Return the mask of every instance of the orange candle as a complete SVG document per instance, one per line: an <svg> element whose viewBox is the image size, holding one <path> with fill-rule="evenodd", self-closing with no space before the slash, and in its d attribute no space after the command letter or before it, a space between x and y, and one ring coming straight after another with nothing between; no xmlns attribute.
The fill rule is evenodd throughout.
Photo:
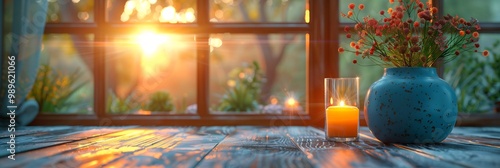
<svg viewBox="0 0 500 168"><path fill-rule="evenodd" d="M347 138L356 137L358 136L359 116L359 109L354 106L347 106L342 102L340 102L339 106L329 106L326 110L327 137L332 137Z"/></svg>

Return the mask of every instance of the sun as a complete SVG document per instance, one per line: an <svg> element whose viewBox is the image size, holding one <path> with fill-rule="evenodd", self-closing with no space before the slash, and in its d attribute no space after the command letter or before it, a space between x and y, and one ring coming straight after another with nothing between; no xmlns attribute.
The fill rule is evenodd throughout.
<svg viewBox="0 0 500 168"><path fill-rule="evenodd" d="M145 31L137 35L136 41L141 47L143 51L145 57L151 57L157 50L160 45L168 41L169 40L168 36L162 35L157 34L152 31Z"/></svg>

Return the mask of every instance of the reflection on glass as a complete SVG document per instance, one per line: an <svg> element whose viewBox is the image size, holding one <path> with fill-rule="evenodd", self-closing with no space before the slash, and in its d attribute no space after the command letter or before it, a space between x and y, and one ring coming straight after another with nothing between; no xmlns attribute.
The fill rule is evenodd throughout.
<svg viewBox="0 0 500 168"><path fill-rule="evenodd" d="M89 35L48 34L44 36L41 56L38 71L37 78L31 91L27 98L33 98L39 103L41 113L68 113L91 114L93 111L93 76L92 74L93 64L92 60L93 56L93 36Z"/></svg>
<svg viewBox="0 0 500 168"><path fill-rule="evenodd" d="M500 5L500 1L496 0L484 0L478 1L462 0L444 0L444 14L449 14L453 16L457 15L466 19L470 19L472 17L477 19L480 23L489 22L500 22L500 13L498 12L498 8Z"/></svg>
<svg viewBox="0 0 500 168"><path fill-rule="evenodd" d="M249 0L210 0L210 21L213 22L281 22L308 23L309 19L308 0L269 0L265 1Z"/></svg>
<svg viewBox="0 0 500 168"><path fill-rule="evenodd" d="M107 21L112 22L152 22L175 23L191 23L196 21L196 0L170 0L166 1L162 0L107 0L106 7L107 17Z"/></svg>
<svg viewBox="0 0 500 168"><path fill-rule="evenodd" d="M302 34L268 34L260 35L240 34L236 35L232 34L212 34L209 41L210 49L210 110L215 113L247 112L273 114L290 114L305 113L305 102L306 96L305 92L306 78L306 51L305 46L306 36Z"/></svg>
<svg viewBox="0 0 500 168"><path fill-rule="evenodd" d="M381 78L383 73L383 67L374 63L370 58L363 59L361 56L357 56L353 53L345 52L339 55L340 77L351 77L355 76L360 78L359 89L360 87L359 94L359 100L364 103L365 96L369 88L373 83ZM347 38L345 34L341 34L339 38L340 42L339 46L348 46L351 40ZM357 62L355 65L352 60L356 60ZM361 103L360 110L364 105Z"/></svg>
<svg viewBox="0 0 500 168"><path fill-rule="evenodd" d="M184 35L158 34L153 31L143 31L136 34L119 36L108 36L106 48L106 76L107 100L106 105L108 113L117 114L129 113L146 115L157 114L173 114L196 113L196 61L194 35Z"/></svg>
<svg viewBox="0 0 500 168"><path fill-rule="evenodd" d="M47 13L47 17L46 21L50 23L67 22L94 22L94 0L49 0Z"/></svg>

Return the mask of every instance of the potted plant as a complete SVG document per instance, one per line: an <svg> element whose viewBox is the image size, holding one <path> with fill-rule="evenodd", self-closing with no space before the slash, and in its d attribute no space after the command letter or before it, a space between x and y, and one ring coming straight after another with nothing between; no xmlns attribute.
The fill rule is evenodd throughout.
<svg viewBox="0 0 500 168"><path fill-rule="evenodd" d="M370 15L359 19L357 13L366 7L362 4L357 5L353 3L348 5L349 11L340 15L355 22L354 28L345 27L346 37L353 40L349 48L339 47L338 52L351 52L364 59L369 59L382 66L386 67L384 76L370 87L365 100L364 111L368 126L375 137L384 142L411 143L435 143L443 141L453 128L457 117L457 99L451 86L437 76L436 69L432 67L439 61L447 62L456 57L460 56L462 52L471 50L477 52L480 27L476 19L466 20L457 16L447 15L441 18L437 16L439 10L430 3L425 3L418 0L399 0L395 4L394 0L388 0L394 6L386 10L380 11L381 19L376 19ZM489 54L487 50L481 52L485 57ZM357 57L352 62L357 64Z"/></svg>

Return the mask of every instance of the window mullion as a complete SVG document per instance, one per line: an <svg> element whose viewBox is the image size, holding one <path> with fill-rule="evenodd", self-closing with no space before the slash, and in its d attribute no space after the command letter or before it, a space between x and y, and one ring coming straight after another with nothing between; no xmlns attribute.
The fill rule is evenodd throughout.
<svg viewBox="0 0 500 168"><path fill-rule="evenodd" d="M205 117L210 115L209 110L209 50L208 46L209 34L205 33L197 33L196 37L197 75L197 112L201 117ZM209 20L209 2L206 0L197 0L197 11L196 20L199 30L207 29L210 23Z"/></svg>
<svg viewBox="0 0 500 168"><path fill-rule="evenodd" d="M94 79L94 111L96 115L100 118L104 117L106 114L106 106L105 102L106 98L105 89L105 60L104 56L105 52L104 50L104 46L98 44L103 44L105 41L105 32L97 30L104 30L105 20L105 2L107 2L103 0L95 1L94 8L95 21L97 28L95 32L93 32L94 36L94 51L93 55L94 65L94 75L93 73Z"/></svg>

